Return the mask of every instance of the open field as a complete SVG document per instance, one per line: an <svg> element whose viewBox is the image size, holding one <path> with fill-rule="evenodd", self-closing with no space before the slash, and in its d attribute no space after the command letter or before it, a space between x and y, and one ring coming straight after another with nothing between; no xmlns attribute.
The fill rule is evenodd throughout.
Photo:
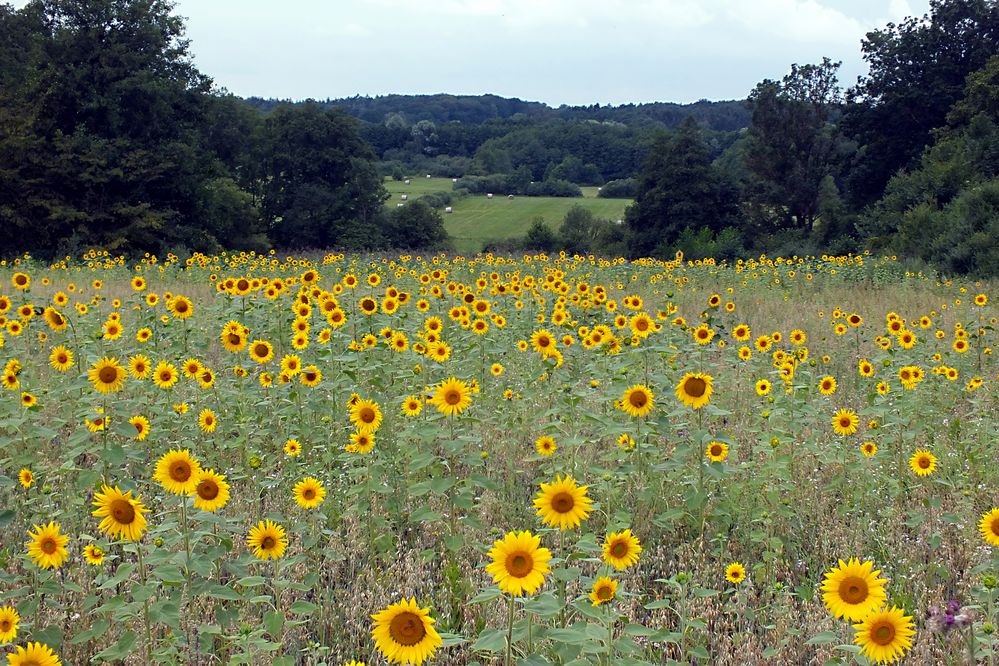
<svg viewBox="0 0 999 666"><path fill-rule="evenodd" d="M22 259L0 265L0 654L38 641L70 664L381 664L625 666L864 665L899 657L908 665L995 664L999 611L999 483L996 479L997 378L994 285L907 275L893 260L868 257L751 260L737 265L547 257L345 256L284 257L235 254L126 261L94 253L53 267ZM55 664L14 655L11 664Z"/></svg>
<svg viewBox="0 0 999 666"><path fill-rule="evenodd" d="M537 197L516 197L512 199L498 195L490 199L483 195L472 195L457 201L452 205L453 213L444 215L445 227L452 237L457 253L470 254L480 251L485 243L525 235L535 217L542 217L553 230L557 231L565 215L573 205L580 205L590 209L597 218L616 220L621 219L630 200L597 198L597 187L584 187L582 198ZM452 181L445 178L413 178L408 186L402 181L386 180L386 188L392 195L385 205L393 206L400 203L400 194L408 194L411 199L437 191L451 191Z"/></svg>

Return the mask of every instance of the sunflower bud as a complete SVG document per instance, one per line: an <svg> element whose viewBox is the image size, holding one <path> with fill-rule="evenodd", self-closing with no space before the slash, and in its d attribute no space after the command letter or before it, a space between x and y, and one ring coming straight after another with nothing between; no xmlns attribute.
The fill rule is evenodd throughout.
<svg viewBox="0 0 999 666"><path fill-rule="evenodd" d="M995 625L990 622L986 622L981 625L982 632L986 635L992 635L995 631Z"/></svg>
<svg viewBox="0 0 999 666"><path fill-rule="evenodd" d="M993 574L987 574L983 576L982 581L984 587L990 590L995 589L999 585L999 581L997 581L997 577Z"/></svg>

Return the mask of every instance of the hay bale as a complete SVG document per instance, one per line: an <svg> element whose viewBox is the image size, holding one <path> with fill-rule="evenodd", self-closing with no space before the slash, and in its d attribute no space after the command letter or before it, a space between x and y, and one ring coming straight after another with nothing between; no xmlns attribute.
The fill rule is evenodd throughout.
<svg viewBox="0 0 999 666"><path fill-rule="evenodd" d="M493 198L493 194L491 193L487 193L487 198L489 199Z"/></svg>
<svg viewBox="0 0 999 666"><path fill-rule="evenodd" d="M403 182L407 185L409 185L411 184L411 180L409 179L407 179Z"/></svg>
<svg viewBox="0 0 999 666"><path fill-rule="evenodd" d="M402 203L397 203L397 207L402 207L405 205Z"/></svg>
<svg viewBox="0 0 999 666"><path fill-rule="evenodd" d="M512 200L514 199L514 195L513 194L511 194L506 197L510 200Z"/></svg>
<svg viewBox="0 0 999 666"><path fill-rule="evenodd" d="M445 208L445 213L449 214L453 213L453 208L449 206Z"/></svg>
<svg viewBox="0 0 999 666"><path fill-rule="evenodd" d="M408 195L406 194L402 194L401 196L401 200L403 201L407 201L408 199Z"/></svg>

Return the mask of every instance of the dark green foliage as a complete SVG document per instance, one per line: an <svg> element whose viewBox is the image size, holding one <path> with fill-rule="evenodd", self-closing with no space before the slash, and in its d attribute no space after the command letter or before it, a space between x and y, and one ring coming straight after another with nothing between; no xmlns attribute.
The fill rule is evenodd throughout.
<svg viewBox="0 0 999 666"><path fill-rule="evenodd" d="M634 198L636 193L637 183L634 178L628 178L609 181L602 186L597 196L601 198L624 198L629 199Z"/></svg>
<svg viewBox="0 0 999 666"><path fill-rule="evenodd" d="M387 247L399 249L421 249L440 250L449 248L449 240L441 214L421 200L417 200L396 208L387 215L388 219L384 229L385 242Z"/></svg>
<svg viewBox="0 0 999 666"><path fill-rule="evenodd" d="M530 196L573 197L582 197L582 190L575 184L569 181L551 178L538 182L528 184L526 188L525 193Z"/></svg>
<svg viewBox="0 0 999 666"><path fill-rule="evenodd" d="M933 129L943 126L952 105L962 97L967 76L985 65L986 61L999 52L999 5L993 0L931 0L929 16L909 19L869 33L861 46L871 71L849 94L844 124L846 132L862 146L850 173L849 186L852 201L859 206L879 198L890 178L901 168L914 166L925 146L931 142Z"/></svg>
<svg viewBox="0 0 999 666"><path fill-rule="evenodd" d="M685 228L699 229L703 227L713 232L735 223L737 215L735 188L711 162L708 150L695 123L691 120L683 123L675 132L661 137L652 148L639 175L635 202L626 210L626 221L630 232L628 254L633 257L665 256Z"/></svg>
<svg viewBox="0 0 999 666"><path fill-rule="evenodd" d="M270 175L263 189L263 212L271 224L270 235L277 244L287 247L306 248L339 246L351 249L377 247L375 231L385 195L369 149L357 136L355 121L337 110L323 110L316 103L297 106L286 105L275 110L265 119L264 169Z"/></svg>
<svg viewBox="0 0 999 666"><path fill-rule="evenodd" d="M524 249L549 252L556 249L559 244L559 239L549 226L547 225L542 217L537 217L533 221L523 241L523 245Z"/></svg>
<svg viewBox="0 0 999 666"><path fill-rule="evenodd" d="M578 205L573 205L566 214L559 229L559 236L562 248L569 252L576 254L586 254L592 250L595 233L595 219L593 213L588 209Z"/></svg>
<svg viewBox="0 0 999 666"><path fill-rule="evenodd" d="M820 187L826 177L837 172L842 144L831 118L840 97L836 75L839 65L825 58L820 65L792 65L791 72L779 82L766 80L757 85L748 100L753 113L746 150L746 163L752 175L751 184L752 199L758 210L764 212L767 227L811 229L818 215Z"/></svg>
<svg viewBox="0 0 999 666"><path fill-rule="evenodd" d="M746 252L742 240L742 235L739 230L732 227L727 227L715 234L707 226L696 230L689 228L684 229L672 248L674 256L677 251L682 251L685 257L689 259L713 258L728 260L734 260L745 256Z"/></svg>

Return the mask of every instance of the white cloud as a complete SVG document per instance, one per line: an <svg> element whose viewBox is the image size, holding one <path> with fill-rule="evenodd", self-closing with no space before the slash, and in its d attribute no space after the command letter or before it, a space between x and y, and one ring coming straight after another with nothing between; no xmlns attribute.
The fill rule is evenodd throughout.
<svg viewBox="0 0 999 666"><path fill-rule="evenodd" d="M866 26L858 20L814 0L755 0L749 3L742 0L727 0L723 3L728 5L727 16L737 23L756 32L771 33L787 41L815 43L842 43L844 39L856 40L866 32Z"/></svg>

